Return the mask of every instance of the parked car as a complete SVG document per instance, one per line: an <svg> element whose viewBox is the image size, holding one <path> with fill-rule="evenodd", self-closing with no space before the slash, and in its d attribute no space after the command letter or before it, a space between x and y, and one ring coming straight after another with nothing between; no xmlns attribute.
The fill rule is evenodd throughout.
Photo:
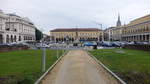
<svg viewBox="0 0 150 84"><path fill-rule="evenodd" d="M101 46L108 47L113 47L112 43L110 42L103 42L102 41Z"/></svg>
<svg viewBox="0 0 150 84"><path fill-rule="evenodd" d="M132 45L136 43L132 41L128 43L128 45Z"/></svg>
<svg viewBox="0 0 150 84"><path fill-rule="evenodd" d="M121 47L121 44L118 42L112 42L112 46L115 47Z"/></svg>
<svg viewBox="0 0 150 84"><path fill-rule="evenodd" d="M6 44L0 44L0 47L8 47L9 45L5 43Z"/></svg>
<svg viewBox="0 0 150 84"><path fill-rule="evenodd" d="M95 42L84 42L84 46L94 46L98 44Z"/></svg>

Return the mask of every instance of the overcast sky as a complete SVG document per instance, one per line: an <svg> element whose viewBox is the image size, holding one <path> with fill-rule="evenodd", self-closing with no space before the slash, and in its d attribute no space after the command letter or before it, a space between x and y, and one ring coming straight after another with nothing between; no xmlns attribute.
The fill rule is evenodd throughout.
<svg viewBox="0 0 150 84"><path fill-rule="evenodd" d="M68 28L81 27L95 28L100 27L94 22L101 23L102 23L104 28L117 25L116 24L117 18L118 17L118 13L120 13L122 24L126 23L126 24L130 21L139 17L146 16L144 15L150 14L150 0L0 0L0 9L7 13L15 13L21 16L30 18L32 22L36 25L37 28L41 29L46 33L48 33L49 30L56 28Z"/></svg>

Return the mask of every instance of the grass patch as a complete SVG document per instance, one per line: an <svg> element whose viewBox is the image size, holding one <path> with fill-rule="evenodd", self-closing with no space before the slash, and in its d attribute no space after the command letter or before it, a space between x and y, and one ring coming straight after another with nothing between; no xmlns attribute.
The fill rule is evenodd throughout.
<svg viewBox="0 0 150 84"><path fill-rule="evenodd" d="M103 50L98 50L88 51L92 54L99 60L104 64L110 69L123 79L123 80L129 84L150 84L150 52L137 50L121 49L101 49Z"/></svg>
<svg viewBox="0 0 150 84"><path fill-rule="evenodd" d="M20 51L14 51L10 52L0 53L0 84L33 84L43 73L41 71L41 65L42 51L40 50L22 50ZM46 50L46 69L48 69L57 59L56 55L57 51L55 50ZM62 55L62 50L59 50L59 55Z"/></svg>

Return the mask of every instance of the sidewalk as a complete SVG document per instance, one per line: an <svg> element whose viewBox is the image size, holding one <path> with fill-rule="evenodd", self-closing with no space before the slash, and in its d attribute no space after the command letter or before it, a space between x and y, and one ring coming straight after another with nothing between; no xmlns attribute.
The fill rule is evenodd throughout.
<svg viewBox="0 0 150 84"><path fill-rule="evenodd" d="M63 58L55 67L44 79L42 82L42 84L118 84L116 80L109 75L93 58L88 55L86 51L80 50L71 50L67 55L63 57Z"/></svg>

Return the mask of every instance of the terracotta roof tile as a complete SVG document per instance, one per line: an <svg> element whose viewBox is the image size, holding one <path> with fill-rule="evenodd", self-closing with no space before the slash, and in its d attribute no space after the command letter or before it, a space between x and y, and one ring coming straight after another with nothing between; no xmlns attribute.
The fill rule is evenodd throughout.
<svg viewBox="0 0 150 84"><path fill-rule="evenodd" d="M99 31L97 30L102 31L100 29L96 28L59 28L49 31L52 32L67 32L80 31Z"/></svg>

